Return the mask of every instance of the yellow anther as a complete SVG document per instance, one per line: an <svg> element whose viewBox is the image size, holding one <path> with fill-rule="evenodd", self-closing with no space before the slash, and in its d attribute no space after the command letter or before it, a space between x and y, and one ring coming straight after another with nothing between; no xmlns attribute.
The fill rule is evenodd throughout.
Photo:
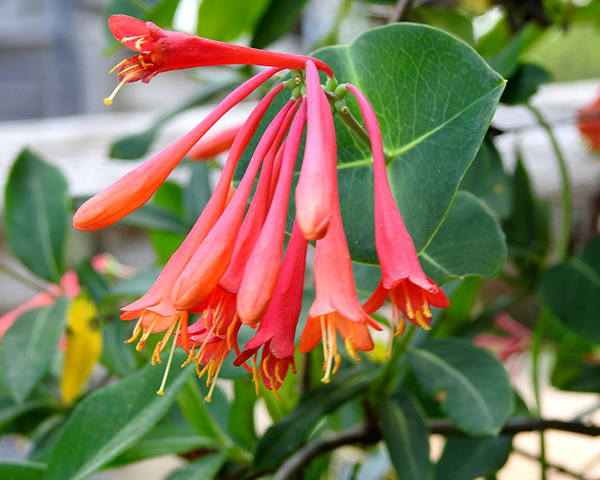
<svg viewBox="0 0 600 480"><path fill-rule="evenodd" d="M277 362L275 366L275 377L277 381L281 384L285 383L284 382L280 375L281 363L279 362Z"/></svg>
<svg viewBox="0 0 600 480"><path fill-rule="evenodd" d="M160 356L160 352L162 351L162 347L163 345L162 341L159 341L156 346L153 352L152 356L151 363L153 366L157 363L162 364L162 362Z"/></svg>
<svg viewBox="0 0 600 480"><path fill-rule="evenodd" d="M142 330L141 325L143 314L138 320L134 329L134 331L131 337L124 342L127 343L131 343L137 339L137 338L140 334Z"/></svg>
<svg viewBox="0 0 600 480"><path fill-rule="evenodd" d="M361 359L358 355L355 348L354 343L351 336L350 336L345 339L345 347L349 355L353 358L358 361L362 360Z"/></svg>

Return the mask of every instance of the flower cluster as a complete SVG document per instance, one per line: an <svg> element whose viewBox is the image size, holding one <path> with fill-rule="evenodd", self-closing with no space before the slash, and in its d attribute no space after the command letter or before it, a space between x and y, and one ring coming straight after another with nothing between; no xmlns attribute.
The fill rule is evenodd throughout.
<svg viewBox="0 0 600 480"><path fill-rule="evenodd" d="M85 203L76 213L73 224L81 230L94 230L112 224L147 201L186 154L227 111L284 68L291 70L291 79L271 89L227 144L230 150L219 181L206 208L146 296L123 308L123 320L139 319L130 342L139 337L138 349L142 349L150 334L165 332L152 357L160 363L160 353L171 338L189 354L188 362L195 362L200 376L206 375L212 390L224 359L235 348L235 365L245 365L269 390L277 391L291 365L294 370L294 336L302 304L307 246L309 241L315 241L314 271L316 295L300 340L299 352L309 352L322 340L325 357L323 381L327 382L342 360L337 347L338 334L343 340L348 353L358 360L357 351L368 351L374 347L368 328L382 329L370 316L389 297L393 307L393 336L404 332L404 319L427 329L431 320L431 306L446 307L449 303L441 289L424 274L389 187L383 146L377 118L365 96L351 84L337 86L332 70L322 61L309 57L274 53L220 43L187 34L164 31L154 25L121 15L111 17L109 25L116 38L139 53L118 66L120 82L146 81L162 71L207 65L250 64L271 67L251 78L231 93L195 129ZM357 98L373 151L374 166L376 247L382 269L382 281L370 300L361 307L355 288L351 262L341 218L337 184L337 151L332 109L326 90L337 101L350 91ZM276 95L290 87L290 100L281 108L262 135L239 185L234 190L232 180L238 161ZM285 228L293 174L304 130L307 136L295 196L296 217L290 239L284 255ZM236 338L242 324L258 327L255 336L240 350ZM319 70L328 76L327 89L320 84ZM200 314L198 321L189 325L190 314Z"/></svg>

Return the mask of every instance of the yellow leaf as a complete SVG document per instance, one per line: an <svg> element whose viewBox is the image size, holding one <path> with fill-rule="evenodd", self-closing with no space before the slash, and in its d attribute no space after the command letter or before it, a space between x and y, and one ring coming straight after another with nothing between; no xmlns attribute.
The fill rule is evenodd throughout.
<svg viewBox="0 0 600 480"><path fill-rule="evenodd" d="M80 296L72 301L69 312L67 334L67 345L63 370L60 385L61 396L64 404L70 405L80 396L102 351L102 333L97 324L97 311L93 302L84 296Z"/></svg>

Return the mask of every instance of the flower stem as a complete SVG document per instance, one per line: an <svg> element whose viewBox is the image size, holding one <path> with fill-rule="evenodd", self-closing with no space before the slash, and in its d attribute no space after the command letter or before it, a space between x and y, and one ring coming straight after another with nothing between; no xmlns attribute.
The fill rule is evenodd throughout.
<svg viewBox="0 0 600 480"><path fill-rule="evenodd" d="M340 118L346 125L358 138L367 148L371 149L371 143L368 134L362 125L355 118L349 110L345 113L338 110L336 110ZM331 92L325 91L328 100L332 106L340 99L335 93Z"/></svg>
<svg viewBox="0 0 600 480"><path fill-rule="evenodd" d="M541 126L545 129L550 140L558 163L562 184L562 192L561 196L562 210L562 215L560 233L557 249L557 257L558 261L564 260L567 256L571 231L572 204L570 183L565 158L550 125L546 122L538 109L529 103L525 105L535 116Z"/></svg>
<svg viewBox="0 0 600 480"><path fill-rule="evenodd" d="M382 395L389 396L390 392L394 389L397 383L397 379L404 374L405 368L403 369L398 367L397 363L400 358L408 349L409 344L417 329L414 324L409 324L403 336L393 346L391 358L386 362L385 366L381 371L376 381L373 389L376 395Z"/></svg>
<svg viewBox="0 0 600 480"><path fill-rule="evenodd" d="M540 363L541 349L544 335L546 331L550 317L550 312L545 308L541 313L538 319L531 348L532 360L532 379L536 408L536 416L542 419L542 409L540 377ZM547 469L545 433L544 430L540 430L540 435L539 442L540 450L539 459L541 472L540 479L546 480L547 476Z"/></svg>

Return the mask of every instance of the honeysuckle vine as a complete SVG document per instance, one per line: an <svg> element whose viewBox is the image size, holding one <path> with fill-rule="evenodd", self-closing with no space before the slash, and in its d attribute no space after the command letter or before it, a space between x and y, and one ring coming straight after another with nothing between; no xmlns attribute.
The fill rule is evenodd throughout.
<svg viewBox="0 0 600 480"><path fill-rule="evenodd" d="M388 353L391 357L392 338L404 333L404 318L428 330L432 315L430 306L445 308L449 302L439 287L424 274L389 187L384 150L378 120L366 96L351 84L338 84L329 65L312 57L269 52L211 41L189 34L165 31L152 24L121 15L110 17L109 26L116 39L138 53L116 66L120 83L105 103L111 103L123 84L141 80L147 82L160 72L211 65L242 64L270 67L240 85L189 133L86 202L75 214L74 223L79 230L94 230L110 225L146 202L187 154L203 157L198 142L224 114L283 69L289 69L291 78L276 84L259 103L247 120L221 143L231 148L219 181L206 208L147 294L123 309L122 320L138 320L131 341L138 339L137 349L142 349L151 333L163 334L152 355L153 362L161 363L161 352L170 341L187 351L189 363L195 362L199 376L206 375L210 401L224 359L235 350L235 364L251 371L258 388L258 380L276 393L290 367L294 370L294 336L301 309L307 246L309 241L315 242L314 271L316 295L299 342L299 351L306 354L322 342L324 354L323 381L328 383L342 361L336 341L339 334L349 355L359 361L358 352L375 348L369 329L383 330L371 316L389 296L393 309ZM366 146L372 147L375 195L375 244L383 275L379 286L364 306L360 304L354 281L351 258L342 222L337 180L337 152L333 115L337 113ZM233 175L239 160L275 97L286 89L291 95L263 133L237 189L232 187ZM295 223L283 262L284 234L294 169L305 127L306 141L295 196ZM255 337L240 349L236 338L243 324L258 327ZM344 99L349 92L357 98L365 128L354 118ZM326 85L321 85L319 70L327 75ZM168 368L158 393L163 394ZM190 325L191 314L199 314L198 319Z"/></svg>

